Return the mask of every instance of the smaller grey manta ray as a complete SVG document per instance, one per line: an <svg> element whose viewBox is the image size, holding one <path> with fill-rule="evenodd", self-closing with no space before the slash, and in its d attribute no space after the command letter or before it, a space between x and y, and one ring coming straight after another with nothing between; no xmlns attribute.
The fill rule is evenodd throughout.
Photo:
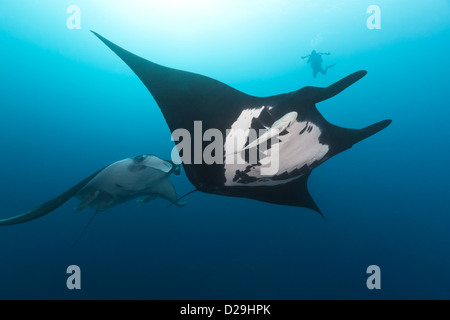
<svg viewBox="0 0 450 320"><path fill-rule="evenodd" d="M184 202L179 202L176 191L170 179L172 173L180 175L180 165L169 161L163 160L154 155L141 155L132 158L128 158L114 163L100 170L57 197L23 214L2 220L0 220L0 226L11 225L22 223L38 218L51 212L59 207L74 196L81 200L79 206L75 210L80 211L89 206L96 210L96 212L103 211L122 203L138 198L142 198L138 203L146 203L158 197L161 197L180 207L187 204Z"/></svg>

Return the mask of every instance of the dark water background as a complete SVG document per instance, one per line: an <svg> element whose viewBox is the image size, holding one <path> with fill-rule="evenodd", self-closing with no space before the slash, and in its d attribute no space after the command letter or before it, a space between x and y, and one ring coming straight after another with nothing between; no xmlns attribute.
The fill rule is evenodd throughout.
<svg viewBox="0 0 450 320"><path fill-rule="evenodd" d="M75 215L76 198L71 200L52 214L26 224L0 228L0 299L46 298L233 299L270 299L361 298L365 299L450 298L449 134L450 104L448 47L450 32L448 0L419 4L406 1L344 1L193 1L188 4L173 0L164 2L123 1L109 6L107 1L86 2L50 1L19 3L5 1L0 4L0 147L0 218L19 214L55 196L102 167L120 159L149 152L168 159L173 146L167 126L151 95L127 66L88 31L92 29L132 51L160 64L208 75L250 94L263 96L287 92L307 85L326 86L357 70L366 69L369 75L341 94L317 106L326 119L339 126L359 128L387 118L393 119L392 126L323 164L312 173L309 184L310 192L326 216L326 221L310 210L197 193L189 197L188 207L165 209L167 202L159 199L140 207L134 201L99 214L75 249L70 247L93 213L87 210ZM300 57L314 49L331 52L323 64L338 63L327 75L313 80L310 69ZM66 267L72 264L81 266L82 291L71 291L66 288ZM368 291L366 268L374 263L382 270L382 291ZM82 14L82 30L66 29L67 7L72 3L80 6ZM366 8L375 3L382 9L382 30L368 30ZM180 195L193 189L184 174L172 179Z"/></svg>

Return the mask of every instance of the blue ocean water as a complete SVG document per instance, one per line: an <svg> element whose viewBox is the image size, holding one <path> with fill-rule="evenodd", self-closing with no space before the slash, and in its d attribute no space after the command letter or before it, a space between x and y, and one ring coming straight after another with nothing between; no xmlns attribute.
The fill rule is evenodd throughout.
<svg viewBox="0 0 450 320"><path fill-rule="evenodd" d="M79 202L73 199L49 215L22 225L0 228L0 299L395 299L450 299L449 173L448 128L450 92L448 88L450 65L446 52L450 38L450 2L371 1L178 0L162 1L69 1L50 1L0 2L1 83L0 134L1 147L0 168L0 219L20 214L57 195L104 166L121 159L149 152L168 159L173 147L169 129L152 96L130 69L89 31L94 30L127 49L157 63L210 76L247 93L262 96L289 92L308 85L327 86L357 70L368 70L367 76L334 98L317 105L326 120L343 127L360 128L390 117L393 125L314 169L309 181L309 189L327 220L307 209L273 205L256 201L197 193L189 196L187 207L166 209L167 201L159 199L141 207L132 201L99 214L75 248L70 247L93 213L87 209L77 214L73 209ZM338 63L326 74L313 79L310 67L300 57L314 49L326 53L324 64ZM66 289L66 268L74 263L82 270L82 291ZM382 290L368 290L366 268L377 264L381 270ZM381 10L381 30L367 29L368 6L377 4ZM77 4L81 13L81 29L67 29L68 6ZM184 174L172 179L180 195L194 188Z"/></svg>

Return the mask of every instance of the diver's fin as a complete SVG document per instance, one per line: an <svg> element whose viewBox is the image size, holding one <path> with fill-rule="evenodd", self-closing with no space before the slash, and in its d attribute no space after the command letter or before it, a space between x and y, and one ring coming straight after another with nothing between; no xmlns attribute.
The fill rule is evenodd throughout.
<svg viewBox="0 0 450 320"><path fill-rule="evenodd" d="M102 169L85 179L57 197L42 204L36 208L25 213L17 216L1 220L0 221L0 226L2 226L18 224L30 221L45 215L51 212L61 206L77 193L99 173Z"/></svg>

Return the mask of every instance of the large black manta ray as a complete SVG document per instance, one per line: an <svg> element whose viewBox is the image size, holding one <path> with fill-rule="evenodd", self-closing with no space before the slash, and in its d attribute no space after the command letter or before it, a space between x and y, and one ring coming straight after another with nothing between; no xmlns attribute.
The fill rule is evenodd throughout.
<svg viewBox="0 0 450 320"><path fill-rule="evenodd" d="M278 204L309 208L320 213L319 209L308 192L307 181L312 170L329 158L352 147L356 143L382 130L390 124L392 120L385 120L362 129L349 129L336 126L326 121L316 108L316 104L336 95L366 75L366 71L356 72L325 88L313 87L305 87L296 91L268 97L255 97L239 91L223 83L205 76L165 67L149 61L127 51L94 32L94 34L124 61L133 70L150 92L160 108L171 131L181 128L187 129L193 136L195 121L202 121L202 130L219 129L227 138L232 138L226 131L230 129L266 129L266 141L272 128L278 125L282 131L279 141L279 171L271 176L261 175L262 161L255 164L246 162L238 164L227 160L227 140L224 144L224 163L207 164L203 163L194 164L182 163L188 178L197 190L207 193L248 198ZM247 138L243 150L251 144L256 146L260 141L251 141ZM242 156L246 161L248 157Z"/></svg>
<svg viewBox="0 0 450 320"><path fill-rule="evenodd" d="M149 61L127 51L94 32L92 32L132 69L151 93L158 105L172 133L178 129L183 129L194 136L196 122L201 121L202 130L214 129L224 137L222 159L214 163L207 163L202 159L193 163L183 161L183 166L188 178L198 191L228 196L248 198L271 203L308 208L321 213L307 190L307 180L312 170L331 157L350 148L356 143L373 135L389 125L392 120L385 120L362 129L348 129L333 125L326 121L316 108L316 104L333 97L366 75L367 71L358 71L325 88L313 87L305 87L293 92L267 97L255 97L239 91L223 83L205 76L162 66ZM0 221L0 225L20 223L31 220L53 211L85 187L97 175L94 174L59 196L20 216ZM278 170L270 175L262 173L269 165L267 159L276 145ZM233 132L244 132L244 139L240 139L241 145L236 141ZM256 162L250 160L250 149L258 149ZM250 137L250 129L261 132L260 136ZM279 133L277 141L273 144L274 132ZM196 150L194 139L190 142L192 150ZM205 150L205 146L201 145L200 153ZM238 149L229 150L230 144Z"/></svg>

